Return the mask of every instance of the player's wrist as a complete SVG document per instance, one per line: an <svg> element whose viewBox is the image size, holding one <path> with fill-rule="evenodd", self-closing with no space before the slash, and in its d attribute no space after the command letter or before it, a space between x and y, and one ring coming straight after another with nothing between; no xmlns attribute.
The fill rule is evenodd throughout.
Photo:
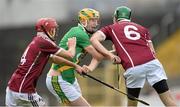
<svg viewBox="0 0 180 107"><path fill-rule="evenodd" d="M112 61L114 61L115 57L116 56L111 53L109 53L109 59Z"/></svg>
<svg viewBox="0 0 180 107"><path fill-rule="evenodd" d="M120 64L121 62L121 60L118 56L114 55L112 56L112 60L110 60L114 63L112 64Z"/></svg>

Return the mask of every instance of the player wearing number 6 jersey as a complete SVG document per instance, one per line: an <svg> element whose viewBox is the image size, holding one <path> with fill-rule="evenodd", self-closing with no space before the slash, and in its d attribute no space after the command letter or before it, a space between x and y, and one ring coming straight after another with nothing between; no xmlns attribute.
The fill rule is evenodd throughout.
<svg viewBox="0 0 180 107"><path fill-rule="evenodd" d="M148 30L142 26L138 24L134 23L130 21L131 17L131 11L128 7L122 6L116 9L114 14L114 18L113 20L114 24L109 25L102 28L98 31L92 36L91 41L94 47L100 52L104 55L110 55L107 49L103 47L103 45L99 42L106 39L111 40L113 43L115 47L116 51L121 59L122 65L125 70L126 70L124 74L128 94L130 94L138 98L141 88L143 88L146 79L148 81L150 85L154 88L159 95L163 103L167 106L176 106L175 102L170 94L170 92L166 81L167 79L165 72L162 65L155 56L155 52L150 38L150 34ZM137 106L137 102L129 100L128 101L128 106Z"/></svg>
<svg viewBox="0 0 180 107"><path fill-rule="evenodd" d="M83 70L81 67L59 56L68 57L66 58L71 58L73 57L75 53L76 39L74 38L70 38L68 42L68 51L58 47L54 42L57 27L58 27L56 20L52 18L42 18L37 21L36 26L37 34L30 43L27 47L22 57L17 69L16 70L9 81L8 86L6 90L6 105L9 106L44 106L45 104L41 97L37 94L36 89L36 85L39 77L42 73L43 69L45 66L49 58L55 63L59 64L64 63L75 68L80 74Z"/></svg>

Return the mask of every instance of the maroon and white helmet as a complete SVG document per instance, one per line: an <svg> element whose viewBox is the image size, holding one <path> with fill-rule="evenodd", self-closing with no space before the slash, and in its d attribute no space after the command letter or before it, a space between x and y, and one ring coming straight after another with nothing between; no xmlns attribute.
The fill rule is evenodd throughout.
<svg viewBox="0 0 180 107"><path fill-rule="evenodd" d="M40 18L36 23L35 27L38 33L39 32L48 32L51 30L49 29L56 28L58 27L58 25L55 19L53 18Z"/></svg>

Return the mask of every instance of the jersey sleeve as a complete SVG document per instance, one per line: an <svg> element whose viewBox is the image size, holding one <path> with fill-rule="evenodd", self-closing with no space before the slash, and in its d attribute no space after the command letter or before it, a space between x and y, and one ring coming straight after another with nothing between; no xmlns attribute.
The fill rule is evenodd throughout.
<svg viewBox="0 0 180 107"><path fill-rule="evenodd" d="M47 40L43 40L45 41L41 41L39 45L39 47L41 51L53 54L60 50L60 49L56 44L51 42Z"/></svg>
<svg viewBox="0 0 180 107"><path fill-rule="evenodd" d="M104 39L108 39L109 41L110 37L110 34L109 36L110 32L110 27L108 26L106 26L104 27L99 30L104 37Z"/></svg>
<svg viewBox="0 0 180 107"><path fill-rule="evenodd" d="M90 37L86 34L80 34L76 36L76 38L77 42L76 42L78 46L84 48L90 45L91 45L89 38Z"/></svg>

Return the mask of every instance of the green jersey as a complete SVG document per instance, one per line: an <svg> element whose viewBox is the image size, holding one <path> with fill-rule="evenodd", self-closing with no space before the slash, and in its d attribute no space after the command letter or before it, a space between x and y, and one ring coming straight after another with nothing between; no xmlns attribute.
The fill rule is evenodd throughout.
<svg viewBox="0 0 180 107"><path fill-rule="evenodd" d="M73 61L75 63L79 63L79 58L84 52L84 48L92 44L90 42L89 38L90 40L90 35L86 33L86 32L83 26L79 24L78 25L77 27L73 27L66 33L62 39L59 44L59 46L65 49L66 50L68 50L67 41L68 43L68 38L76 37L76 53L74 57L71 61ZM55 64L53 63L51 68L52 68L57 71L62 73L61 74L61 75L63 79L72 84L75 80L75 69L72 67L67 65L61 64L62 65Z"/></svg>

